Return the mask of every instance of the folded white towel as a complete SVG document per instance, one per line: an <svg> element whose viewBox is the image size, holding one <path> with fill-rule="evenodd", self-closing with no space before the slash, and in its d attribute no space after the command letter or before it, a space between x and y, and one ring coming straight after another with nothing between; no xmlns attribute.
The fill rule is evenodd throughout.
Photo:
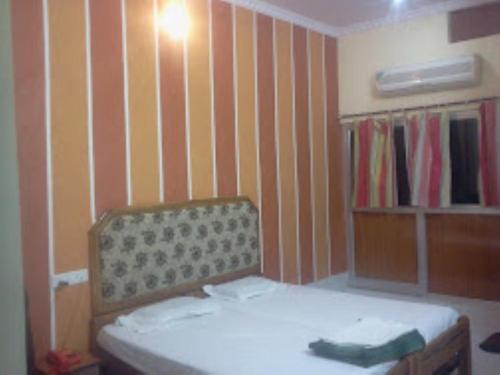
<svg viewBox="0 0 500 375"><path fill-rule="evenodd" d="M363 318L351 326L348 327L329 336L326 340L341 344L357 344L373 346L378 346L383 345L392 340L408 332L412 331L415 328L395 321L384 320L374 317L369 317L367 318Z"/></svg>

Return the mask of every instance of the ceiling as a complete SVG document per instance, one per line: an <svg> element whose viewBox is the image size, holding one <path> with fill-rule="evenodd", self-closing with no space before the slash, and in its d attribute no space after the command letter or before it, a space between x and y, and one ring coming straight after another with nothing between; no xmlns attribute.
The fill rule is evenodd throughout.
<svg viewBox="0 0 500 375"><path fill-rule="evenodd" d="M367 0L259 0L261 4L269 5L276 10L283 11L306 19L341 34L360 29L365 29L386 23L428 14L443 13L448 11L482 4L494 0Z"/></svg>

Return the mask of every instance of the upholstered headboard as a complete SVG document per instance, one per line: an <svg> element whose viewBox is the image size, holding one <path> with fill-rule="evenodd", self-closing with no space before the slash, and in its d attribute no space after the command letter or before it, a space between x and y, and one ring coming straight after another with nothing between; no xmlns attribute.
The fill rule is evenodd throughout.
<svg viewBox="0 0 500 375"><path fill-rule="evenodd" d="M90 251L90 263L93 315L108 313L138 305L145 301L151 301L170 295L175 291L182 291L200 283L230 274L247 273L254 273L260 269L260 255L258 233L258 212L250 200L242 197L224 199L215 199L143 208L127 208L108 212L93 226L89 233Z"/></svg>

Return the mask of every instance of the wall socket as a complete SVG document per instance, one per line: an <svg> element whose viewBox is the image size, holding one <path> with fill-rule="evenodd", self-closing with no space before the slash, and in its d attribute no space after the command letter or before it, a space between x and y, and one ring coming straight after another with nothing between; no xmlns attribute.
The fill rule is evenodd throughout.
<svg viewBox="0 0 500 375"><path fill-rule="evenodd" d="M51 284L54 289L60 288L66 286L84 283L88 281L88 269L81 269L79 270L57 274L52 276L52 282Z"/></svg>

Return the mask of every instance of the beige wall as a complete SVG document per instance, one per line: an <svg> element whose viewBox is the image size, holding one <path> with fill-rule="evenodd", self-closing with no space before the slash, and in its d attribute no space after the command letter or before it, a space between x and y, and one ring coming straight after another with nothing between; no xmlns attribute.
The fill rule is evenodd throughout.
<svg viewBox="0 0 500 375"><path fill-rule="evenodd" d="M467 99L485 96L500 95L500 35L493 36L452 44L448 43L447 15L443 15L421 18L406 22L339 38L339 69L340 113L344 114L389 109ZM376 71L394 66L424 62L454 56L458 56L475 53L482 57L483 76L480 86L471 88L391 98L378 97L374 89L374 77Z"/></svg>
<svg viewBox="0 0 500 375"><path fill-rule="evenodd" d="M10 32L10 10L8 1L0 1L0 149L0 205L1 209L0 214L0 302L1 306L0 321L0 374L26 374L25 346L25 330L24 299L22 279L18 182L15 129L13 111L12 74Z"/></svg>

